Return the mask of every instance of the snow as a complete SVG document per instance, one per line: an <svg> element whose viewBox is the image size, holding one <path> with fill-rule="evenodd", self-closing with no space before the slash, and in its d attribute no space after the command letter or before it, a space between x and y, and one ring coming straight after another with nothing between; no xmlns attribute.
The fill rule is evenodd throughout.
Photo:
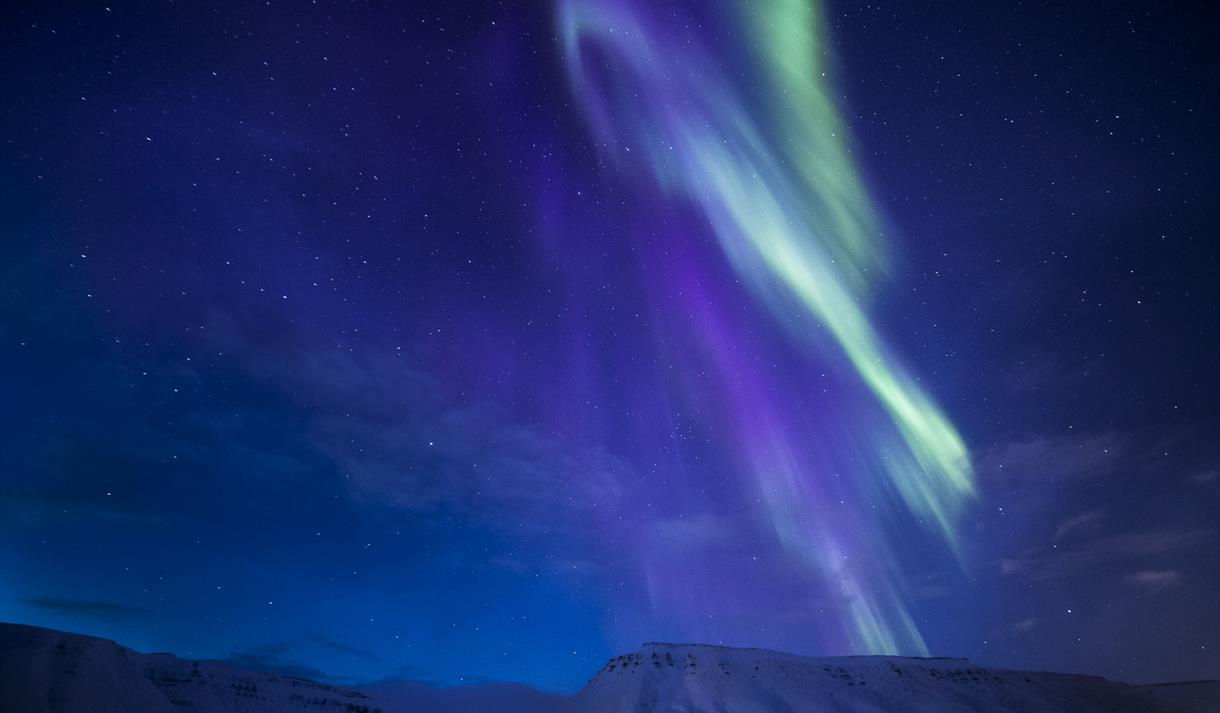
<svg viewBox="0 0 1220 713"><path fill-rule="evenodd" d="M675 644L645 644L640 651L613 658L573 697L555 696L513 683L441 688L414 682L388 682L357 688L336 686L273 673L244 671L223 662L182 660L168 654L142 654L107 640L34 627L0 623L0 710L27 713L397 713L439 713L443 711L524 713L1014 713L1025 710L1046 713L1187 713L1214 710L1218 681L1136 688L1089 676L995 670L977 666L964 659L883 657L812 658L763 650Z"/></svg>
<svg viewBox="0 0 1220 713"><path fill-rule="evenodd" d="M21 625L0 624L0 709L28 713L179 713L186 710L202 713L305 713L371 713L378 708L375 701L363 692L271 673L247 672L220 662L187 661L168 654L141 654L107 640Z"/></svg>
<svg viewBox="0 0 1220 713"><path fill-rule="evenodd" d="M1205 680L1174 683L1168 683L1138 686L1141 690L1163 699L1171 701L1192 711L1204 711L1208 713L1220 713L1220 680Z"/></svg>
<svg viewBox="0 0 1220 713"><path fill-rule="evenodd" d="M694 713L1003 713L1022 711L1053 713L1129 712L1154 713L1189 710L1131 687L1096 677L986 669L964 659L883 657L812 658L755 649L735 649L702 645L646 644L639 652L614 658L569 703L565 711L588 713L647 713L655 711Z"/></svg>
<svg viewBox="0 0 1220 713"><path fill-rule="evenodd" d="M385 682L360 688L374 697L385 713L458 713L557 713L561 704L566 701L565 697L540 691L521 684L509 683L491 683L446 687L439 687L417 682Z"/></svg>

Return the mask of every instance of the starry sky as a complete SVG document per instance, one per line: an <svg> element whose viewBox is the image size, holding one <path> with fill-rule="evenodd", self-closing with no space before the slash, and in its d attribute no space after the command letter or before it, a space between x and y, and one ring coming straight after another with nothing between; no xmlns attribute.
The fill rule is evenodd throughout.
<svg viewBox="0 0 1220 713"><path fill-rule="evenodd" d="M0 619L105 636L134 647L343 682L406 679L445 684L501 679L572 692L609 657L655 639L764 647L806 654L888 653L964 656L984 665L1086 672L1134 682L1220 677L1220 320L1217 10L1203 5L1043 3L728 3L565 0L515 3L315 3L18 3L1 10L0 319Z"/></svg>

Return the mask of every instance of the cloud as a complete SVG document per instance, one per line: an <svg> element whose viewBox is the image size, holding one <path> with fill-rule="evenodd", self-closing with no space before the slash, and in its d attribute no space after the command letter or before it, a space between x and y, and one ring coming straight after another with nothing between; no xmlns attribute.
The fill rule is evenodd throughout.
<svg viewBox="0 0 1220 713"><path fill-rule="evenodd" d="M1143 588L1153 593L1180 586L1184 576L1179 572L1174 570L1141 570L1125 576L1123 581Z"/></svg>
<svg viewBox="0 0 1220 713"><path fill-rule="evenodd" d="M284 642L256 646L233 652L221 661L244 669L269 672L319 681L324 681L330 679L325 672L292 659L287 656L292 647Z"/></svg>
<svg viewBox="0 0 1220 713"><path fill-rule="evenodd" d="M124 619L147 614L147 610L122 604L117 602L88 600L79 600L40 596L41 597L24 597L21 601L26 605L63 615L74 616L83 616L101 619Z"/></svg>
<svg viewBox="0 0 1220 713"><path fill-rule="evenodd" d="M318 634L309 638L310 642L328 650L356 658L373 661L378 661L382 659L375 654L366 650L351 646L331 639L323 635Z"/></svg>
<svg viewBox="0 0 1220 713"><path fill-rule="evenodd" d="M353 499L371 501L426 515L461 512L486 526L531 533L586 529L590 518L614 509L624 501L625 483L633 482L627 462L598 448L564 442L523 422L494 404L471 397L454 397L431 375L407 363L398 351L370 349L355 353L332 346L285 342L265 346L230 317L215 316L208 331L209 346L239 359L251 377L297 399L305 410L311 443L340 471Z"/></svg>
<svg viewBox="0 0 1220 713"><path fill-rule="evenodd" d="M1094 532L1100 528L1100 522L1104 513L1100 510L1092 510L1072 517L1062 522L1057 527L1053 539L1059 540L1070 534L1081 532Z"/></svg>
<svg viewBox="0 0 1220 713"><path fill-rule="evenodd" d="M1000 562L1000 571L1004 576L1019 574L1028 571L1029 567L1028 560L1006 559Z"/></svg>
<svg viewBox="0 0 1220 713"><path fill-rule="evenodd" d="M27 524L40 524L60 522L76 522L85 517L119 525L127 524L160 528L166 527L170 520L160 513L140 511L137 506L118 502L103 502L89 493L65 492L38 494L7 493L0 500L0 522L7 520Z"/></svg>
<svg viewBox="0 0 1220 713"><path fill-rule="evenodd" d="M262 644L234 651L220 661L245 669L277 673L300 678L346 684L357 683L356 679L338 677L302 662L316 657L320 651L333 660L335 654L368 662L384 662L383 658L370 651L346 644L322 634L315 634L303 639ZM412 669L401 668L402 672L416 672Z"/></svg>
<svg viewBox="0 0 1220 713"><path fill-rule="evenodd" d="M1062 480L1069 481L1102 476L1113 471L1125 454L1122 436L1116 432L1103 432L1086 435L1040 436L1001 443L981 451L976 459L976 467L980 478L1006 485L1031 485Z"/></svg>
<svg viewBox="0 0 1220 713"><path fill-rule="evenodd" d="M1212 533L1204 530L1178 530L1174 531L1151 531L1102 537L1072 548L1039 549L1028 553L1024 557L1003 559L999 563L1000 572L1005 576L1020 577L1030 581L1042 581L1090 574L1107 565L1161 555L1171 552L1201 545L1212 537Z"/></svg>

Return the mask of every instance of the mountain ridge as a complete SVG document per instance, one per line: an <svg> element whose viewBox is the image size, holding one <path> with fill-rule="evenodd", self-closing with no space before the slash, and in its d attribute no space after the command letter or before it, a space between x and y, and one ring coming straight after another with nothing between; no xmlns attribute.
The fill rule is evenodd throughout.
<svg viewBox="0 0 1220 713"><path fill-rule="evenodd" d="M887 656L808 657L763 649L736 649L722 646L651 642L635 652L612 657L573 699L569 710L596 713L671 711L821 713L832 711L858 713L946 713L1039 711L1057 713L1189 711L1193 708L1156 697L1153 693L1095 676L993 669L975 665L966 659L949 657L925 658Z"/></svg>
<svg viewBox="0 0 1220 713"><path fill-rule="evenodd" d="M1183 713L1218 710L1207 705L1220 682L1181 682L1135 687L1094 676L990 669L961 658L876 656L810 657L758 648L742 649L708 644L647 642L638 651L611 657L578 693L566 697L511 683L442 688L411 681L342 686L274 672L245 670L229 662L184 659L168 653L141 653L106 639L25 625L0 623L0 708L28 713L254 713L436 713L455 710L506 713L783 713L1005 713L1032 710L1054 713L1130 712Z"/></svg>

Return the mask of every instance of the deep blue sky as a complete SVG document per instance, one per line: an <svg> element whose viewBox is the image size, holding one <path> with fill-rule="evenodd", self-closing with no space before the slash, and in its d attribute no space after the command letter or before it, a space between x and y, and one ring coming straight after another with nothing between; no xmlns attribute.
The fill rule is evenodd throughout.
<svg viewBox="0 0 1220 713"><path fill-rule="evenodd" d="M647 450L657 401L636 399L668 377L632 267L637 254L612 235L649 224L632 211L648 191L602 162L574 105L548 4L48 3L10 5L2 12L0 238L0 619L103 635L133 647L343 679L512 680L572 691L610 656L646 640L692 638L830 654L815 624L705 601L708 623L695 630L648 597L638 561L656 524L738 511L722 441L687 403L665 416L679 446ZM929 649L998 666L1083 671L1138 681L1220 676L1218 285L1217 19L1211 6L1117 3L832 5L828 8L842 105L865 180L892 227L898 270L872 310L877 325L953 421L972 452L981 495L962 523L968 567L958 572L941 552L914 546L901 554ZM748 585L782 598L798 577L771 559ZM675 462L706 506L685 511L671 479ZM702 587L721 561L711 546L685 565ZM539 219L563 205L568 227Z"/></svg>

